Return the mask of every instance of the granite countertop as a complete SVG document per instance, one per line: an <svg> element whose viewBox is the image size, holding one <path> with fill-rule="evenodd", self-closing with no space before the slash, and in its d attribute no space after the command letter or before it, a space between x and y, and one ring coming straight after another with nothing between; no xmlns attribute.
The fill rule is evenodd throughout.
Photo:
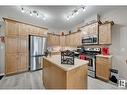
<svg viewBox="0 0 127 95"><path fill-rule="evenodd" d="M75 62L74 65L62 64L61 63L61 55L52 55L54 56L49 57L51 56L45 57L43 58L49 61L53 64L57 66L65 71L68 71L76 68L84 65L88 64L89 62L85 60L82 60L75 58L74 61Z"/></svg>
<svg viewBox="0 0 127 95"><path fill-rule="evenodd" d="M111 58L112 58L112 55L108 55L98 54L100 55L95 55L99 57Z"/></svg>

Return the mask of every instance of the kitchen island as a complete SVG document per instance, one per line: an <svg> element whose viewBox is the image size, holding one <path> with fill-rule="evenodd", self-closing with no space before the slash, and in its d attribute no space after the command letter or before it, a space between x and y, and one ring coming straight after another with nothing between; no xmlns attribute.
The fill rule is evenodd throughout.
<svg viewBox="0 0 127 95"><path fill-rule="evenodd" d="M61 55L54 55L52 56L44 57L43 62L43 70L42 75L43 85L44 85L46 89L87 89L87 67L88 61L82 60L75 58L74 61L75 61L74 65L61 64Z"/></svg>

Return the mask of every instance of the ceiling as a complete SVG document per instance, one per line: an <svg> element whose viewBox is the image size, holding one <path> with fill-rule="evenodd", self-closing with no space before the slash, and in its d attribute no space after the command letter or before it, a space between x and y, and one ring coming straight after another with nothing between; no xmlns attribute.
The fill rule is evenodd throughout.
<svg viewBox="0 0 127 95"><path fill-rule="evenodd" d="M47 19L44 21L41 19L35 17L31 17L30 15L23 13L22 14L19 8L19 6L0 6L0 17L6 17L14 19L28 23L40 26L43 26L49 28L49 29L58 31L69 30L84 22L84 20L92 15L97 14L101 15L102 14L110 11L119 7L115 6L87 6L87 10L85 12L81 12L73 18L72 19L68 21L66 20L66 16L73 10L76 8L81 7L79 6L24 6L22 7L27 7L27 8L36 10L43 13L43 15L44 13Z"/></svg>

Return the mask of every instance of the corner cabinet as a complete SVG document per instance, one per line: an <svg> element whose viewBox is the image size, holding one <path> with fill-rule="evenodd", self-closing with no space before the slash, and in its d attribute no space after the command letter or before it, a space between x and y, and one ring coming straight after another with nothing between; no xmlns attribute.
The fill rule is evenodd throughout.
<svg viewBox="0 0 127 95"><path fill-rule="evenodd" d="M99 44L111 44L112 42L111 37L112 39L111 35L111 31L112 29L111 28L112 24L110 23L104 23L106 24L99 25Z"/></svg>
<svg viewBox="0 0 127 95"><path fill-rule="evenodd" d="M110 57L96 56L96 77L103 80L108 81L110 76L110 70L112 66L112 58Z"/></svg>

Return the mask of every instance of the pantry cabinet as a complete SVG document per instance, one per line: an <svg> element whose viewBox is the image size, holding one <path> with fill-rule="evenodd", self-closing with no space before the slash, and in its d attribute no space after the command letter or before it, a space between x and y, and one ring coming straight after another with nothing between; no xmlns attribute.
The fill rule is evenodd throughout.
<svg viewBox="0 0 127 95"><path fill-rule="evenodd" d="M19 64L19 58L17 53L6 53L5 60L6 64L5 65L6 69L5 70L6 75L11 74L17 73L17 64Z"/></svg>
<svg viewBox="0 0 127 95"><path fill-rule="evenodd" d="M28 54L26 53L19 53L19 61L17 65L19 66L17 66L18 72L23 72L28 70Z"/></svg>
<svg viewBox="0 0 127 95"><path fill-rule="evenodd" d="M112 58L103 57L97 56L96 59L96 77L103 80L108 81L110 76L110 71L112 64Z"/></svg>
<svg viewBox="0 0 127 95"><path fill-rule="evenodd" d="M18 36L19 30L18 31L19 24L13 21L9 20L6 22L6 27L5 25L6 29L5 35L8 36Z"/></svg>
<svg viewBox="0 0 127 95"><path fill-rule="evenodd" d="M18 37L10 36L6 37L5 38L5 46L6 44L5 49L6 53L18 53Z"/></svg>
<svg viewBox="0 0 127 95"><path fill-rule="evenodd" d="M36 27L32 25L27 24L20 22L9 19L4 18L6 28L5 31L5 71L6 75L14 74L26 71L28 71L29 56L28 53L28 43L29 45L28 41L29 35L34 35L41 36L48 35L46 34L48 30L46 28Z"/></svg>
<svg viewBox="0 0 127 95"><path fill-rule="evenodd" d="M110 23L104 23L106 24L99 25L99 44L111 44L112 40L111 39L111 28L112 24Z"/></svg>

